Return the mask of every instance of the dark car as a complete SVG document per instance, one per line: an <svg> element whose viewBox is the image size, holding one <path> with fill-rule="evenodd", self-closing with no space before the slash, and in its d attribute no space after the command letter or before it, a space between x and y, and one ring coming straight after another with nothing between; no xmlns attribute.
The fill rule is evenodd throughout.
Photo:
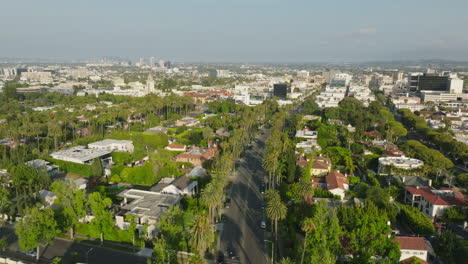
<svg viewBox="0 0 468 264"><path fill-rule="evenodd" d="M229 208L230 206L231 199L229 198L228 197L224 203L224 207L226 208Z"/></svg>
<svg viewBox="0 0 468 264"><path fill-rule="evenodd" d="M222 252L218 252L217 256L216 261L217 264L223 264L224 262L224 254Z"/></svg>
<svg viewBox="0 0 468 264"><path fill-rule="evenodd" d="M235 259L237 258L236 255L235 249L231 246L229 247L228 248L228 252L229 258L234 260Z"/></svg>

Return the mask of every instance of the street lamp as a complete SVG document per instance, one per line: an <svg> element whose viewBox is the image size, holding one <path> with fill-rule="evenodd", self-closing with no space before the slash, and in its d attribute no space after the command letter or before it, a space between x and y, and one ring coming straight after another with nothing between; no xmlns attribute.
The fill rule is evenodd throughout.
<svg viewBox="0 0 468 264"><path fill-rule="evenodd" d="M266 240L265 238L264 242L268 242L272 244L272 251L271 260L271 264L275 263L274 262L274 242L273 242L269 240Z"/></svg>
<svg viewBox="0 0 468 264"><path fill-rule="evenodd" d="M95 248L90 248L86 253L86 263L89 263L88 257L89 253Z"/></svg>

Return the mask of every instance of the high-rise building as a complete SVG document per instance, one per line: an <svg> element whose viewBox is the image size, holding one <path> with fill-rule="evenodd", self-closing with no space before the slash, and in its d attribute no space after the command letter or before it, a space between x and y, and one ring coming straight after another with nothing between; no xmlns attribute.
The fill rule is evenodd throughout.
<svg viewBox="0 0 468 264"><path fill-rule="evenodd" d="M150 57L149 64L150 67L153 68L154 68L155 64L155 58L154 57Z"/></svg>
<svg viewBox="0 0 468 264"><path fill-rule="evenodd" d="M289 84L285 83L278 83L273 85L273 97L276 97L282 100L286 100L287 99L287 95L289 91Z"/></svg>
<svg viewBox="0 0 468 264"><path fill-rule="evenodd" d="M217 76L217 71L214 69L208 69L208 77L211 78L216 78Z"/></svg>
<svg viewBox="0 0 468 264"><path fill-rule="evenodd" d="M151 74L152 73L149 73L146 83L147 88L147 92L150 93L155 93L155 83Z"/></svg>
<svg viewBox="0 0 468 264"><path fill-rule="evenodd" d="M158 63L160 68L164 68L164 62L165 64L164 60L159 60L159 62Z"/></svg>
<svg viewBox="0 0 468 264"><path fill-rule="evenodd" d="M442 76L437 74L417 73L409 73L408 76L408 84L409 92L432 91L447 91L448 86L448 82L449 76Z"/></svg>
<svg viewBox="0 0 468 264"><path fill-rule="evenodd" d="M165 61L163 65L165 68L170 69L171 67L171 62L169 61Z"/></svg>
<svg viewBox="0 0 468 264"><path fill-rule="evenodd" d="M459 78L450 78L448 81L448 87L449 93L454 94L462 94L463 92L464 80Z"/></svg>

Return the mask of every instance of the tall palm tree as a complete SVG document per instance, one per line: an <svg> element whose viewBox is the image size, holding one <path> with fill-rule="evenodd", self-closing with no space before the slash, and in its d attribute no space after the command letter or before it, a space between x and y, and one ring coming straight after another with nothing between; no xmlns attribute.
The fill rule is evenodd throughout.
<svg viewBox="0 0 468 264"><path fill-rule="evenodd" d="M216 181L211 181L203 190L200 199L202 203L203 203L208 207L210 220L213 223L214 218L215 210L222 202L222 193L223 189L221 187L221 191L216 185Z"/></svg>
<svg viewBox="0 0 468 264"><path fill-rule="evenodd" d="M214 232L213 225L209 223L209 220L206 216L202 215L198 216L189 230L190 237L189 242L192 249L198 251L199 255L203 257L204 252L207 250L214 239Z"/></svg>
<svg viewBox="0 0 468 264"><path fill-rule="evenodd" d="M315 224L311 218L306 218L302 224L302 229L305 233L304 243L303 246L303 250L301 258L301 264L303 264L305 254L307 239L308 234L314 230L315 230L316 227Z"/></svg>
<svg viewBox="0 0 468 264"><path fill-rule="evenodd" d="M274 225L275 238L277 241L278 229L278 221L282 220L286 217L287 213L287 209L286 205L282 202L280 197L276 190L276 195L272 195L267 201L266 212L267 217L272 221Z"/></svg>
<svg viewBox="0 0 468 264"><path fill-rule="evenodd" d="M304 200L304 202L308 202L313 197L314 191L313 187L311 183L303 179L301 179L301 180L298 184L298 194L302 196Z"/></svg>

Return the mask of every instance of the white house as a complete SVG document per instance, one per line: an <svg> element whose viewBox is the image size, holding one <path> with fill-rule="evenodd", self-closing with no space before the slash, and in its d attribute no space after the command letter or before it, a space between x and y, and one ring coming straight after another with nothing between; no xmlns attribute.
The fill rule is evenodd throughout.
<svg viewBox="0 0 468 264"><path fill-rule="evenodd" d="M105 139L103 140L88 144L88 148L91 149L106 150L111 152L114 151L124 152L128 152L132 153L134 150L133 142L130 140L121 140L109 139Z"/></svg>
<svg viewBox="0 0 468 264"><path fill-rule="evenodd" d="M93 160L99 158L102 160L107 159L112 161L111 153L110 151L101 149L89 149L84 146L77 146L64 150L57 151L50 154L52 158L59 160L67 161L76 163L85 164L91 164Z"/></svg>
<svg viewBox="0 0 468 264"><path fill-rule="evenodd" d="M195 194L198 182L189 178L190 177L182 176L172 180L166 178L161 181L156 185L151 188L151 192L152 191L160 193L178 195L182 196L186 195L190 196Z"/></svg>
<svg viewBox="0 0 468 264"><path fill-rule="evenodd" d="M181 199L180 195L164 194L150 191L146 191L134 189L127 189L117 195L125 199L120 206L120 210L115 217L115 222L116 226L123 230L127 229L130 224L125 217L127 215L132 215L136 217L137 229L141 232L144 228L144 224L148 225L147 232L147 236L151 238L157 233L156 224L159 220L161 216L165 214L165 211L174 206L178 205Z"/></svg>
<svg viewBox="0 0 468 264"><path fill-rule="evenodd" d="M464 195L458 191L450 188L435 189L428 187L423 187L415 186L417 187L406 186L405 189L405 203L412 206L417 208L427 216L431 218L443 216L445 210L450 207L455 206L465 206L467 205L464 198Z"/></svg>
<svg viewBox="0 0 468 264"><path fill-rule="evenodd" d="M337 172L329 172L326 177L318 178L314 178L312 179L312 183L315 188L321 188L329 191L333 194L339 196L342 198L346 197L345 196L345 191L349 190L349 182L347 178L344 174Z"/></svg>
<svg viewBox="0 0 468 264"><path fill-rule="evenodd" d="M399 245L401 254L400 261L404 261L409 259L415 257L426 262L428 259L428 251L429 247L423 237L411 237L399 236L394 239Z"/></svg>

